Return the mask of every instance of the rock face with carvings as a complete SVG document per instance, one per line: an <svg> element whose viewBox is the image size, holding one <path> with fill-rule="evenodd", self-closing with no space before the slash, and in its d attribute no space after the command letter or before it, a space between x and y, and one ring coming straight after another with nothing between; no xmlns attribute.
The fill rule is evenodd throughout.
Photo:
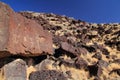
<svg viewBox="0 0 120 80"><path fill-rule="evenodd" d="M51 54L53 53L52 44L52 35L45 30L43 30L42 26L38 24L34 21L26 18L22 16L21 15L14 12L10 7L3 3L0 3L0 45L1 43L0 48L1 55L0 56L2 57L10 55L14 55L27 56L36 56L44 54Z"/></svg>

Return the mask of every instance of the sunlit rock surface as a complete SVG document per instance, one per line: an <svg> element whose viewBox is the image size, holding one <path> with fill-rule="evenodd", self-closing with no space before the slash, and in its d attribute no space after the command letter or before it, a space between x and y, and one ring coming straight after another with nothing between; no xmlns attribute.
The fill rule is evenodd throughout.
<svg viewBox="0 0 120 80"><path fill-rule="evenodd" d="M1 53L0 57L4 57L9 55L13 55L28 56L38 56L44 54L51 54L53 53L52 46L52 36L47 30L43 30L42 26L38 24L34 21L26 18L17 13L14 12L10 7L5 4L0 2L0 45L1 43L0 48L0 55Z"/></svg>
<svg viewBox="0 0 120 80"><path fill-rule="evenodd" d="M71 18L50 13L40 13L29 11L16 13L3 3L0 3L0 37L0 44L1 42L0 49L1 50L0 57L0 66L1 70L0 75L0 80L4 80L10 78L5 75L11 76L10 75L14 75L19 69L19 79L27 78L25 79L27 80L119 80L120 78L120 24L118 23L103 24L89 23L86 22L81 20L76 20L73 18ZM18 78L10 76L12 77L13 80L17 79L18 80ZM5 73L10 70L11 74ZM18 69L14 72L11 72L15 70L16 69ZM23 75L20 74L26 74L22 77ZM13 66L13 68L10 67Z"/></svg>
<svg viewBox="0 0 120 80"><path fill-rule="evenodd" d="M49 30L49 32L53 34L53 47L55 50L54 55L49 58L50 63L47 66L45 63L46 69L50 70L54 70L61 71L65 74L68 79L69 80L119 80L120 78L120 53L120 25L119 23L101 24L92 23L88 23L84 21L78 20L64 16L62 16L50 13L40 13L32 12L28 11L30 12L20 12L20 14L27 18L35 21L41 25L42 25L45 30ZM67 73L65 72L69 72L69 76Z"/></svg>

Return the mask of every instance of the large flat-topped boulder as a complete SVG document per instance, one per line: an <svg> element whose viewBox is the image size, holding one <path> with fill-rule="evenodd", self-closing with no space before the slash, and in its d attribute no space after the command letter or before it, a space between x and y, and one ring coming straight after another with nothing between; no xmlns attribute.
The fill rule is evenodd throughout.
<svg viewBox="0 0 120 80"><path fill-rule="evenodd" d="M44 30L43 30L42 26L35 22L35 21L28 19L24 17L19 14L15 13L9 6L1 2L0 3L0 54L3 54L0 57L2 56L6 56L6 54L18 55L25 56L36 56L44 54L51 54L53 53L52 42L52 36L48 31Z"/></svg>

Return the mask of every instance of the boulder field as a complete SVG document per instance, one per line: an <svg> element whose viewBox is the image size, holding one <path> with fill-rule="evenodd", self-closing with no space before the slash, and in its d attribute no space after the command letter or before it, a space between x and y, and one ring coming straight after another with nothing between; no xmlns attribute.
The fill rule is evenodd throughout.
<svg viewBox="0 0 120 80"><path fill-rule="evenodd" d="M18 12L14 12L7 4L0 2L0 80L120 80L120 24L118 23L100 24L93 23L89 23L81 20L76 20L73 18L68 17L51 13L41 13L30 11Z"/></svg>

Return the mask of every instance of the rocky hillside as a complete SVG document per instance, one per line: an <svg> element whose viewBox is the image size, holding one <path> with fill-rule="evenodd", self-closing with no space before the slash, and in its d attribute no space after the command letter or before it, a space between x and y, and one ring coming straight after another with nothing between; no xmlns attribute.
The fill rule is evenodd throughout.
<svg viewBox="0 0 120 80"><path fill-rule="evenodd" d="M116 80L120 79L120 25L119 23L111 24L97 24L89 23L79 20L75 20L75 19L64 16L57 15L53 14L37 13L33 12L20 12L20 14L27 18L35 21L39 24L43 26L44 29L49 31L53 36L53 42L54 54L55 55L51 56L54 61L57 61L52 64L50 64L48 65L52 67L52 70L62 71L62 73L65 73L67 77L68 76L68 80L94 80L92 79L99 80ZM53 64L56 64L57 67L55 68L54 69ZM66 72L68 72L72 75L69 75Z"/></svg>
<svg viewBox="0 0 120 80"><path fill-rule="evenodd" d="M10 7L3 3L0 3L0 39L1 37L0 44L1 42L0 49L0 61L1 59L0 66L0 80L120 80L120 24L118 23L104 24L88 23L84 21L78 20L64 16L53 14L43 13L39 13L28 11L15 13Z"/></svg>

